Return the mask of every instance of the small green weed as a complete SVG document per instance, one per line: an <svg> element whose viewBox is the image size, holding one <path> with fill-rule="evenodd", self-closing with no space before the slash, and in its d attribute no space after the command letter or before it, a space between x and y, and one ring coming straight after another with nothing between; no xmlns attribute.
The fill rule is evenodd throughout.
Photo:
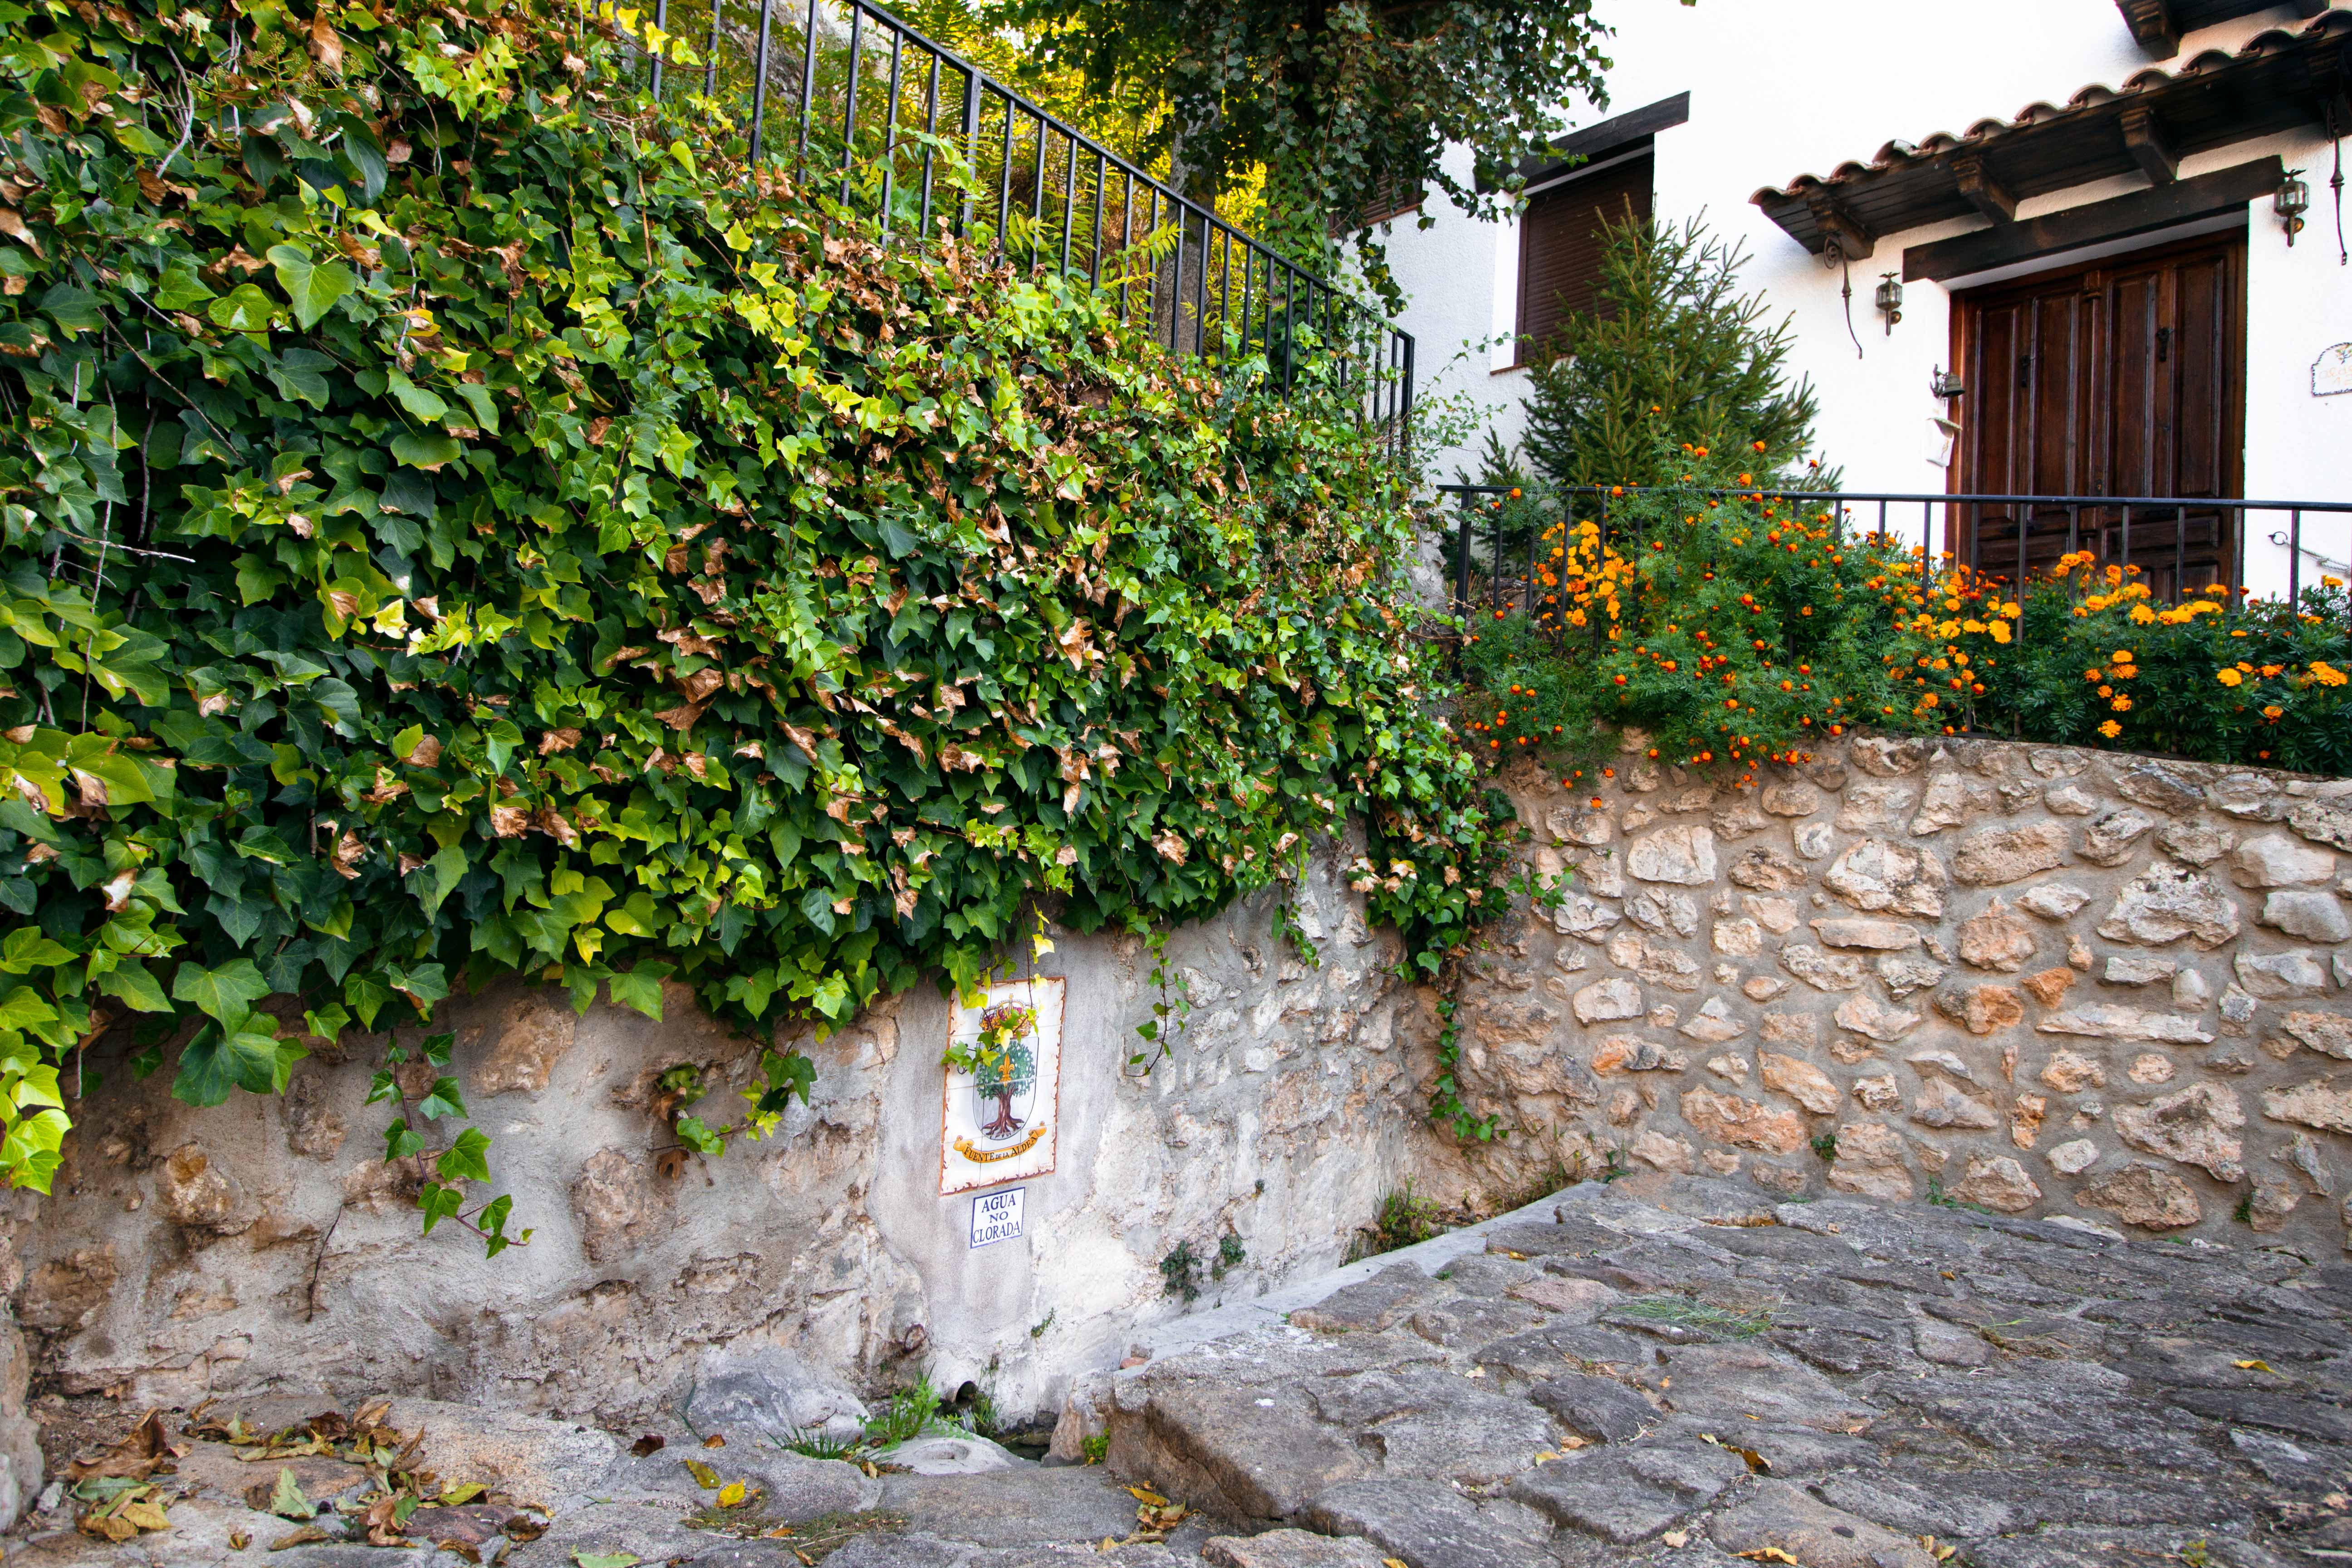
<svg viewBox="0 0 2352 1568"><path fill-rule="evenodd" d="M1687 1297L1664 1295L1641 1297L1612 1310L1610 1316L1671 1324L1720 1337L1745 1339L1759 1336L1772 1326L1769 1314L1765 1310L1727 1307Z"/></svg>
<svg viewBox="0 0 2352 1568"><path fill-rule="evenodd" d="M1834 1132L1826 1132L1814 1136L1811 1141L1811 1148L1817 1157L1826 1163L1834 1163L1838 1155L1837 1139Z"/></svg>
<svg viewBox="0 0 2352 1568"><path fill-rule="evenodd" d="M1347 1260L1351 1261L1388 1253L1430 1239L1444 1231L1436 1202L1418 1194L1411 1179L1383 1196L1372 1225L1360 1227Z"/></svg>
<svg viewBox="0 0 2352 1568"><path fill-rule="evenodd" d="M1102 1463L1106 1457L1109 1439L1108 1434L1082 1437L1081 1447L1085 1463L1094 1465Z"/></svg>
<svg viewBox="0 0 2352 1568"><path fill-rule="evenodd" d="M1199 1275L1201 1260L1187 1241L1180 1241L1176 1247L1162 1258L1158 1267L1164 1279L1163 1294L1180 1295L1187 1304L1196 1300L1201 1293Z"/></svg>
<svg viewBox="0 0 2352 1568"><path fill-rule="evenodd" d="M847 1460L865 1446L860 1439L835 1437L821 1431L794 1429L790 1436L777 1442L776 1447L809 1458Z"/></svg>
<svg viewBox="0 0 2352 1568"><path fill-rule="evenodd" d="M866 1432L868 1445L879 1448L950 1427L939 1415L941 1398L926 1375L919 1376L912 1385L893 1394L882 1412L870 1420Z"/></svg>

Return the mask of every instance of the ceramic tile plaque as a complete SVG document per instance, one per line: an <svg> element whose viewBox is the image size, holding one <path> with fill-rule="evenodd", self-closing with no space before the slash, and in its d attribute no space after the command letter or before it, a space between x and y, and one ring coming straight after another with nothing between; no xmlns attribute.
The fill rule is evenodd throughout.
<svg viewBox="0 0 2352 1568"><path fill-rule="evenodd" d="M1065 984L1061 977L1038 977L992 984L972 1005L958 1001L950 1024L949 1045L980 1057L979 1071L950 1064L944 1072L940 1194L946 1196L1041 1175L1055 1170Z"/></svg>
<svg viewBox="0 0 2352 1568"><path fill-rule="evenodd" d="M2339 343L2324 350L2312 368L2312 394L2315 397L2352 394L2352 343Z"/></svg>

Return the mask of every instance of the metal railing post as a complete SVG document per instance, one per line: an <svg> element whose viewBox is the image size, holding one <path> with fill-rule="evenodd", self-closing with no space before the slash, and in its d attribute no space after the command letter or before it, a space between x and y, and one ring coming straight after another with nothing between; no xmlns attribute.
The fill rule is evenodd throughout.
<svg viewBox="0 0 2352 1568"><path fill-rule="evenodd" d="M755 168L761 162L773 0L761 0L755 53L751 135L750 144L750 162Z"/></svg>
<svg viewBox="0 0 2352 1568"><path fill-rule="evenodd" d="M817 26L820 0L810 0L805 20L804 56L801 84L801 119L798 151L804 165L813 124L814 83L817 60Z"/></svg>
<svg viewBox="0 0 2352 1568"><path fill-rule="evenodd" d="M965 71L965 91L961 141L965 150L965 155L976 176L979 148L981 92L979 72L968 67ZM973 215L972 189L968 185L960 207L954 231L960 238L969 232Z"/></svg>

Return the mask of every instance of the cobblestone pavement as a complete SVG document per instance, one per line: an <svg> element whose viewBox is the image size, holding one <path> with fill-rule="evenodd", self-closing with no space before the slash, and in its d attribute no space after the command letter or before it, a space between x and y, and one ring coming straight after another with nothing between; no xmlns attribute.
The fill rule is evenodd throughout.
<svg viewBox="0 0 2352 1568"><path fill-rule="evenodd" d="M498 1477L492 1496L533 1503L553 1524L528 1542L500 1532L496 1507L450 1510L448 1545L425 1538L396 1559L355 1539L364 1487L320 1517L323 1540L268 1551L288 1526L243 1502L264 1470L201 1444L172 1477L173 1529L113 1547L60 1530L14 1543L9 1564L267 1563L290 1568L454 1568L458 1563L783 1568L817 1557L835 1568L1027 1568L1086 1561L1152 1568L1206 1561L1228 1568L1492 1568L1534 1564L1736 1568L1727 1558L1806 1568L2257 1568L2352 1557L2352 1267L2278 1248L2125 1240L2086 1226L1929 1205L1835 1200L1766 1205L1751 1189L1677 1176L1575 1188L1429 1272L1401 1260L1275 1322L1161 1357L1095 1390L1105 1465L874 1477L846 1465L738 1445L703 1457L761 1489L763 1509L792 1532L738 1540L680 1522L710 1500L677 1459L690 1437L641 1458L597 1430L407 1401L394 1411L451 1444L443 1467ZM1137 1535L1156 1495L1193 1510L1160 1539ZM818 1516L867 1524L832 1552ZM336 1476L305 1475L310 1495L332 1500Z"/></svg>

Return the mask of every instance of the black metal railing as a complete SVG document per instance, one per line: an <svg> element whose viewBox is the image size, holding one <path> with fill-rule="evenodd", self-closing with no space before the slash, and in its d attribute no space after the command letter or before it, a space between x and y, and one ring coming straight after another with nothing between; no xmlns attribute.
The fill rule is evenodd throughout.
<svg viewBox="0 0 2352 1568"><path fill-rule="evenodd" d="M1460 484L1436 486L1439 494L1454 498L1456 519L1444 539L1457 614L1477 607L1543 614L1542 552L1568 528L1588 521L1597 527L1597 545L1629 553L1646 542L1639 516L1622 503L1649 493L1757 498L1826 515L1839 539L1872 534L1916 554L1931 568L1965 565L1975 577L2014 585L2048 572L2062 557L2088 552L2092 567L2132 569L2155 597L2176 602L2195 589L2226 584L2232 603L2242 598L2249 520L2259 514L2281 521L2268 539L2289 552L2287 598L2297 601L2307 578L2305 559L2343 576L2352 557L2352 502L2242 499L2016 495L2012 494L1690 490L1685 489L1590 486L1539 489L1533 508L1510 502L1511 487ZM2314 513L2343 521L2344 558L2332 557L2305 544L2305 519Z"/></svg>
<svg viewBox="0 0 2352 1568"><path fill-rule="evenodd" d="M653 26L687 42L703 58L698 69L652 58L646 66L653 95L696 90L748 137L751 161L783 163L888 233L934 237L941 224L962 238L982 235L1010 263L1055 268L1115 292L1120 320L1143 323L1171 352L1219 363L1262 355L1285 394L1304 384L1326 386L1352 404L1359 418L1400 449L1413 405L1413 339L1335 282L1297 266L866 0L655 0ZM951 162L971 170L970 182L949 178Z"/></svg>

